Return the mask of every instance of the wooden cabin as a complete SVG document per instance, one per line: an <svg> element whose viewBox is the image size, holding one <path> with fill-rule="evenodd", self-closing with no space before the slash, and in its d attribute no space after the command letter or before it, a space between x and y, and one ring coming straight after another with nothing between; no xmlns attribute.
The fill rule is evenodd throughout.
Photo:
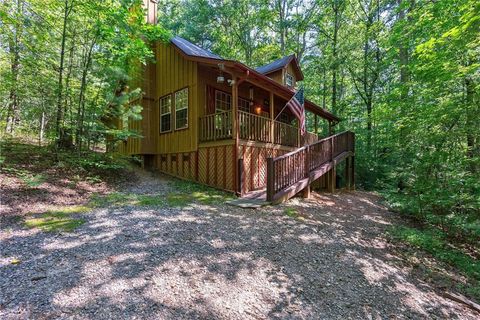
<svg viewBox="0 0 480 320"><path fill-rule="evenodd" d="M325 186L334 187L336 163L347 158L346 175L349 181L349 186L353 185L353 133L347 132L331 136L333 126L340 121L336 116L306 99L305 108L313 131L302 136L294 116L285 106L304 77L295 55L288 56L261 67L254 69L238 61L225 59L176 35L168 44L160 43L153 44L157 63L146 65L138 78L144 93L141 103L143 107L142 120L129 122L129 128L137 130L143 137L129 139L120 143L119 149L124 154L142 156L145 165L171 175L236 193L240 196L248 196L259 190L267 194L269 201L278 201L292 196L302 190L308 190L311 183L321 177ZM156 1L146 0L147 18L153 24L156 20Z"/></svg>

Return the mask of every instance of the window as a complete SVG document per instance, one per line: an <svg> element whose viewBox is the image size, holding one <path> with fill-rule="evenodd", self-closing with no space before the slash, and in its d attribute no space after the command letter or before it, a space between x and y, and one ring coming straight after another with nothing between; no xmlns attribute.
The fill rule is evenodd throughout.
<svg viewBox="0 0 480 320"><path fill-rule="evenodd" d="M160 131L161 133L170 131L171 129L171 95L168 95L160 99Z"/></svg>
<svg viewBox="0 0 480 320"><path fill-rule="evenodd" d="M188 126L188 88L185 88L175 93L175 129L180 129L187 128Z"/></svg>
<svg viewBox="0 0 480 320"><path fill-rule="evenodd" d="M242 98L239 98L238 103L238 107L239 111L248 112L249 114L250 110L250 101Z"/></svg>
<svg viewBox="0 0 480 320"><path fill-rule="evenodd" d="M288 73L286 73L285 76L285 83L288 87L293 88L294 84L294 80L293 76Z"/></svg>
<svg viewBox="0 0 480 320"><path fill-rule="evenodd" d="M222 91L216 90L215 93L215 112L219 112L231 110L231 95Z"/></svg>

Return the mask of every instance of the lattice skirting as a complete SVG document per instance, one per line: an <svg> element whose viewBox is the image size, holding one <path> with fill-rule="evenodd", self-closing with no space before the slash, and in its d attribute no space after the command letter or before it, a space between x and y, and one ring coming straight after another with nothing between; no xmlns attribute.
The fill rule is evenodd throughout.
<svg viewBox="0 0 480 320"><path fill-rule="evenodd" d="M226 146L204 147L198 149L198 181L203 184L230 191L234 191L235 187L235 147L232 145L224 145Z"/></svg>
<svg viewBox="0 0 480 320"><path fill-rule="evenodd" d="M196 163L197 161L196 152L187 152L185 153L176 153L155 155L154 164L155 168L164 173L183 178L196 181Z"/></svg>
<svg viewBox="0 0 480 320"><path fill-rule="evenodd" d="M255 190L261 189L266 187L267 173L267 168L266 159L270 157L276 157L287 153L288 151L278 149L254 146L248 146L244 145L239 147L239 157L243 159L243 165L244 171L242 185L242 193L244 193Z"/></svg>

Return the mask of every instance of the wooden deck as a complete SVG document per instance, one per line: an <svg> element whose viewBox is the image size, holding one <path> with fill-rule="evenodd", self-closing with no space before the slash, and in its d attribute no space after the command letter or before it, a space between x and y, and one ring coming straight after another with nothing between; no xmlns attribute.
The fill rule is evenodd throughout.
<svg viewBox="0 0 480 320"><path fill-rule="evenodd" d="M298 147L316 142L320 139L317 134L308 132L303 136L300 135L299 128L283 122L272 120L268 118L247 112L238 111L238 121L239 125L238 132L238 138L243 140L274 144L292 147ZM201 143L230 139L234 139L233 122L233 111L223 111L201 117L199 121L199 139Z"/></svg>

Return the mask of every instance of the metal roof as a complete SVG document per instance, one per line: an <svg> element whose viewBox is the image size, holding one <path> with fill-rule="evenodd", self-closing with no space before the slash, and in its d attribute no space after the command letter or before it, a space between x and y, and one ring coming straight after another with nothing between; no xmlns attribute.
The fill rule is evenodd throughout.
<svg viewBox="0 0 480 320"><path fill-rule="evenodd" d="M195 57L207 58L216 59L223 59L223 58L213 53L194 44L185 39L178 36L176 36L170 40L174 44L187 55Z"/></svg>
<svg viewBox="0 0 480 320"><path fill-rule="evenodd" d="M266 65L254 69L258 72L263 74L267 74L273 71L275 71L284 67L294 58L294 55L290 55L276 60Z"/></svg>

